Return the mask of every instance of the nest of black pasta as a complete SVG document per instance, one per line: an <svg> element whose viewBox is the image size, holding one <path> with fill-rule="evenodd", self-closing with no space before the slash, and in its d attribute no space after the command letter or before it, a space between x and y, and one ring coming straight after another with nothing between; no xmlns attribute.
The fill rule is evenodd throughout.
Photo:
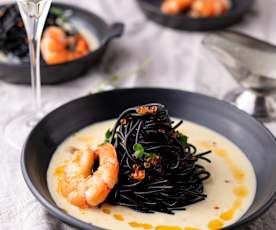
<svg viewBox="0 0 276 230"><path fill-rule="evenodd" d="M168 112L164 105L154 103L127 109L120 115L113 130L107 132L106 137L106 141L110 142L115 146L120 164L119 181L108 197L108 202L112 204L125 206L138 211L148 213L161 212L171 214L176 210L184 210L185 206L193 204L203 200L208 196L204 192L204 188L203 181L210 177L210 173L202 166L198 162L199 159L210 161L204 156L211 152L197 153L196 147L188 143L188 137L177 131L177 129L182 123L182 121L176 124L170 119Z"/></svg>

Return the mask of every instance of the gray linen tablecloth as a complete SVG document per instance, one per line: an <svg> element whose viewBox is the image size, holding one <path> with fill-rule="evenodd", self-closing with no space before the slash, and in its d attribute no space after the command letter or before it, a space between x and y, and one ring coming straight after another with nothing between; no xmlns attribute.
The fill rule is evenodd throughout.
<svg viewBox="0 0 276 230"><path fill-rule="evenodd" d="M201 46L201 40L204 34L175 31L155 24L147 20L139 10L134 0L64 0L64 2L77 5L93 11L103 17L109 23L121 21L127 25L124 37L112 43L101 65L81 79L60 85L48 87L43 87L43 99L59 105L74 98L105 89L110 89L116 87L151 86L176 88L200 92L221 98L226 92L237 86L228 73L213 59L207 54ZM30 105L31 97L31 87L11 85L0 81L0 147L1 151L0 170L0 229L7 230L45 230L72 229L54 218L38 203L27 188L22 177L19 164L20 156L20 148L11 144L4 136L5 126L14 115L19 111ZM276 43L276 0L257 0L254 8L243 23L233 28L275 43ZM276 204L264 216L257 220L250 226L243 229L258 230L276 230ZM267 124L275 135L276 129L275 123ZM114 79L113 75L118 75L117 80ZM21 130L14 130L15 133Z"/></svg>

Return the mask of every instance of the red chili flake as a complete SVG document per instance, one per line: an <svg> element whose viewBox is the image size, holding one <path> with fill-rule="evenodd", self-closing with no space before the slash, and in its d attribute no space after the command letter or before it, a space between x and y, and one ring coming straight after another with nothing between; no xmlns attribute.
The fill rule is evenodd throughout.
<svg viewBox="0 0 276 230"><path fill-rule="evenodd" d="M149 114L156 114L157 110L158 112L158 107L156 106L141 106L137 108L136 111L137 113L142 115Z"/></svg>
<svg viewBox="0 0 276 230"><path fill-rule="evenodd" d="M161 128L158 130L158 131L162 133L165 133L165 129Z"/></svg>
<svg viewBox="0 0 276 230"><path fill-rule="evenodd" d="M132 174L131 172L130 178L141 181L142 180L145 178L145 170L141 169L140 169L139 165L135 164L134 163L133 168L134 172Z"/></svg>
<svg viewBox="0 0 276 230"><path fill-rule="evenodd" d="M127 124L127 120L124 118L120 120L121 125L126 125Z"/></svg>
<svg viewBox="0 0 276 230"><path fill-rule="evenodd" d="M158 107L156 106L151 106L150 108L150 112L154 114L157 113L158 109Z"/></svg>
<svg viewBox="0 0 276 230"><path fill-rule="evenodd" d="M141 106L137 108L136 111L138 114L142 114L142 115L147 113L147 107L143 106Z"/></svg>
<svg viewBox="0 0 276 230"><path fill-rule="evenodd" d="M148 162L152 164L153 165L161 164L160 163L161 161L159 156L157 155L156 157L152 158L150 158Z"/></svg>

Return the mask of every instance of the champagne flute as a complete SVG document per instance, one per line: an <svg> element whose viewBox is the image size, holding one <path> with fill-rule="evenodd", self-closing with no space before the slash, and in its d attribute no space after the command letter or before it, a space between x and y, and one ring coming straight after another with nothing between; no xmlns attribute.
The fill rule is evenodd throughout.
<svg viewBox="0 0 276 230"><path fill-rule="evenodd" d="M27 135L33 126L39 121L43 114L43 110L41 100L41 88L40 65L40 42L44 25L47 17L52 0L16 0L26 29L29 45L30 59L31 73L31 77L33 96L33 105L30 112L29 106L27 106L27 110L22 111L11 119L7 124L5 128L5 134L8 141L16 147L19 148L21 147Z"/></svg>

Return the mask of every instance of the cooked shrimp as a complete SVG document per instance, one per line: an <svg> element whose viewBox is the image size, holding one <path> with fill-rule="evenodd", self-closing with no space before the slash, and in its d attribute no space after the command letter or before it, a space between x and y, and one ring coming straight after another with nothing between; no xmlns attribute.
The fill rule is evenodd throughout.
<svg viewBox="0 0 276 230"><path fill-rule="evenodd" d="M100 146L94 151L88 148L85 150L77 150L74 154L72 158L69 162L65 163L63 172L59 179L59 190L62 195L72 204L81 208L86 208L90 206L96 206L102 203L107 197L110 192L118 181L119 165L116 152L114 147L110 144L105 144ZM94 162L97 157L99 160L99 166L95 172L93 172L93 168Z"/></svg>
<svg viewBox="0 0 276 230"><path fill-rule="evenodd" d="M164 13L173 15L178 14L182 12L191 6L193 0L166 0L162 3L161 8L161 9Z"/></svg>
<svg viewBox="0 0 276 230"><path fill-rule="evenodd" d="M191 5L191 10L189 13L190 16L195 17L205 17L218 16L223 14L229 10L231 6L231 4L229 0L194 0L192 6Z"/></svg>
<svg viewBox="0 0 276 230"><path fill-rule="evenodd" d="M52 26L47 28L43 35L41 42L41 50L43 57L47 64L57 64L67 62L72 60L83 56L89 53L90 49L88 44L84 37L79 34L68 36L66 35L65 31L58 27Z"/></svg>

